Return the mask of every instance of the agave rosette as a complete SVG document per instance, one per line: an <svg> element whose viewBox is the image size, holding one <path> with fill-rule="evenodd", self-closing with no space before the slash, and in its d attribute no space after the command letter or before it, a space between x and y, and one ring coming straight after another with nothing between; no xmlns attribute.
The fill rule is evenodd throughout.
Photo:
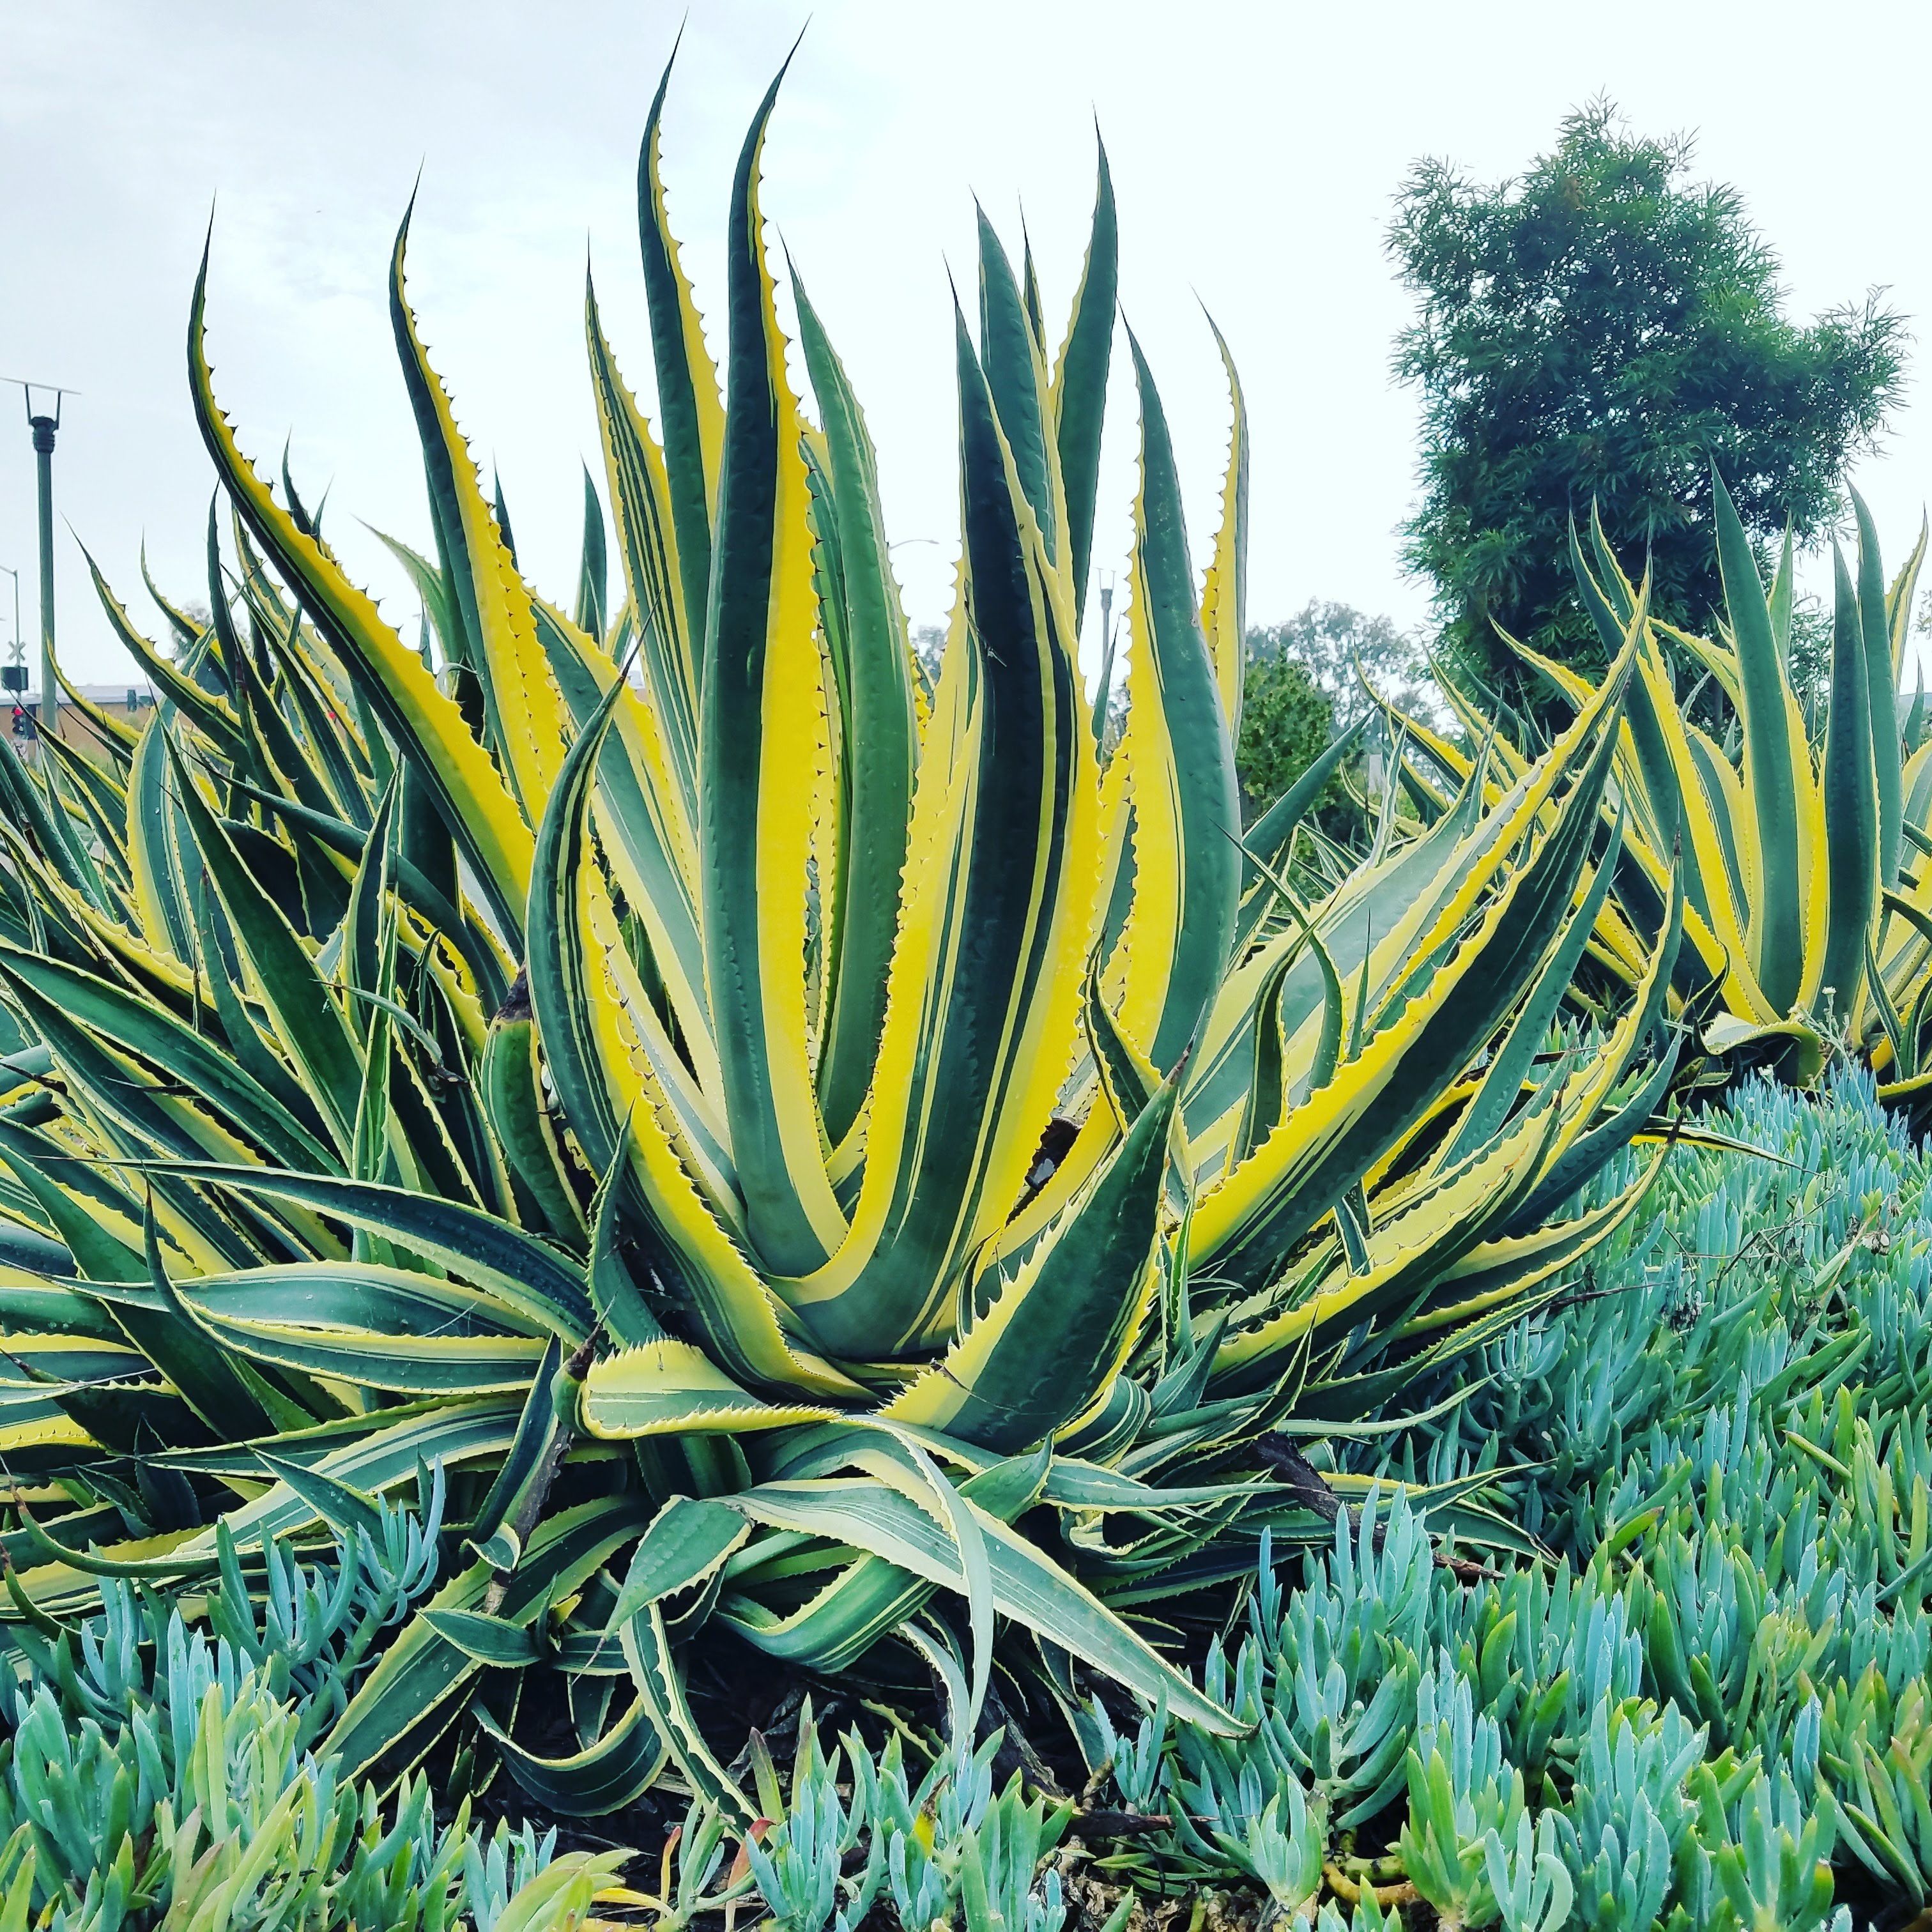
<svg viewBox="0 0 1932 1932"><path fill-rule="evenodd" d="M1677 964L1678 998L1709 1000L1703 1042L1713 1054L1773 1059L1801 1084L1815 1079L1835 1042L1871 1065L1888 1102L1922 1108L1932 1076L1925 1024L1932 1015L1932 754L1923 685L1909 706L1898 690L1925 534L1888 584L1875 528L1863 500L1850 493L1858 542L1850 562L1835 549L1832 645L1822 701L1807 706L1791 675L1795 573L1789 536L1768 587L1722 479L1714 478L1714 520L1726 610L1714 639L1644 618L1645 589L1625 575L1593 516L1589 556L1573 536L1573 563L1582 601L1612 652L1637 639L1611 796L1624 807L1624 856L1592 946L1598 963L1629 985L1643 978L1681 850L1686 943ZM1460 691L1451 700L1472 731L1501 740L1492 751L1506 772L1522 768L1532 744L1529 735ZM1508 640L1558 694L1576 706L1588 702L1593 687L1574 670ZM1411 720L1406 727L1453 772L1472 768L1468 754ZM1721 696L1722 730L1708 730L1682 693L1708 681Z"/></svg>
<svg viewBox="0 0 1932 1932"><path fill-rule="evenodd" d="M1150 1640L1148 1609L1251 1571L1258 1534L1328 1534L1255 1445L1283 1414L1346 1421L1444 1379L1629 1211L1642 1184L1583 1212L1564 1204L1648 1117L1671 1072L1657 1044L1676 928L1641 952L1628 1008L1587 1040L1552 1032L1610 884L1599 815L1642 624L1561 743L1494 788L1475 775L1425 830L1390 814L1373 854L1334 884L1298 859L1302 788L1240 842L1229 727L1240 700L1247 446L1238 385L1220 530L1198 595L1165 416L1136 344L1141 421L1125 739L1105 760L1077 654L1116 308L1114 213L1103 163L1091 244L1062 347L1049 356L1036 280L982 224L977 336L958 326L962 561L944 666L929 690L908 645L863 416L802 286L791 284L816 420L793 394L760 224L758 154L775 86L744 146L731 195L720 383L665 219L653 105L639 194L657 409L647 424L587 303L590 358L623 596L606 608L602 510L590 491L583 579L568 611L529 589L422 346L394 252L391 308L430 482L430 553L398 545L424 610L413 645L350 582L294 487L257 477L214 401L198 286L188 338L194 404L232 518L209 522L210 622L166 605L172 652L148 643L103 583L107 610L163 698L142 729L92 712L103 752L4 766L0 976L20 1036L0 1124L4 1451L32 1483L8 1544L16 1600L38 1616L85 1598L95 1571L174 1577L333 1521L440 1462L466 1564L406 1627L327 1741L352 1768L413 1763L466 1712L544 1802L592 1811L626 1802L667 1760L732 1812L752 1808L710 1753L685 1698L686 1648L719 1628L801 1669L844 1669L895 1631L943 1660L957 1605L976 1706L999 1630L1034 1632L1036 1669L1069 1655L1210 1726L1231 1723ZM518 1742L513 1681L532 1666L566 1677L581 1749L557 1759ZM1418 1503L1474 1522L1466 1484Z"/></svg>

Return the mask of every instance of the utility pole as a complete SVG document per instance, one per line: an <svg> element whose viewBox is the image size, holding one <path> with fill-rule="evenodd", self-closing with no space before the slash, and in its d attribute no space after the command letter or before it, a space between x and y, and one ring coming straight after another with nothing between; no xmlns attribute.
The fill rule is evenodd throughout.
<svg viewBox="0 0 1932 1932"><path fill-rule="evenodd" d="M20 379L5 379L22 387L37 462L41 634L41 698L38 730L43 734L53 734L58 722L58 700L55 671L55 623L51 458L61 420L64 395L76 392L50 385L32 383ZM52 392L52 413L36 412L32 398L35 388Z"/></svg>

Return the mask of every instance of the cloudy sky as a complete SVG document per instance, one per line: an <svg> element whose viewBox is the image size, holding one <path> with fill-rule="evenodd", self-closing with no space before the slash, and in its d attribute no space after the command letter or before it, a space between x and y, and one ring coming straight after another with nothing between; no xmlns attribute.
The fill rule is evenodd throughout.
<svg viewBox="0 0 1932 1932"><path fill-rule="evenodd" d="M1391 199L1416 156L1442 154L1490 178L1520 171L1573 105L1606 91L1646 131L1694 130L1702 172L1737 184L1781 256L1792 311L1805 316L1882 284L1911 316L1932 316L1921 78L1931 32L1922 5L1646 3L1596 9L1490 0L1346 7L1172 0L692 0L667 124L665 170L702 306L718 285L718 236L734 155L760 92L803 27L768 146L766 211L805 276L868 409L908 606L916 623L944 616L956 540L948 265L970 286L974 195L1016 243L1023 204L1056 335L1084 247L1096 117L1112 160L1123 220L1123 306L1149 352L1177 430L1199 551L1225 448L1226 406L1202 306L1225 329L1248 391L1254 436L1251 616L1268 621L1318 596L1420 620L1426 595L1399 571L1396 528L1414 496L1415 401L1388 377L1390 343L1408 312L1382 250ZM580 336L586 249L607 322L634 382L650 387L633 199L638 138L683 0L334 0L300 9L234 0L0 0L0 372L74 387L57 458L61 635L68 663L86 680L118 680L124 664L88 593L76 538L135 602L141 544L164 587L196 596L210 476L187 406L183 328L202 234L212 209L212 344L218 391L250 454L272 462L290 436L298 487L328 497L334 540L400 623L415 607L363 523L425 543L421 473L384 311L387 249L420 166L410 286L427 338L480 459L501 470L526 572L562 594L574 582L582 460L596 452ZM1885 452L1860 474L1892 554L1904 550L1932 482L1932 412L1916 380ZM0 562L22 568L25 628L36 634L32 456L17 394L0 398ZM1131 416L1117 410L1097 550L1123 548L1131 484Z"/></svg>

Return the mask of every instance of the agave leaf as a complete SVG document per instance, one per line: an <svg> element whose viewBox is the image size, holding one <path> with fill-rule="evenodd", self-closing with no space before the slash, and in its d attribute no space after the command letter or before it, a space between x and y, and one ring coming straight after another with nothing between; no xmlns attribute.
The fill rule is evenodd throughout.
<svg viewBox="0 0 1932 1932"><path fill-rule="evenodd" d="M956 318L962 406L968 649L949 654L921 766L908 884L872 1096L866 1168L849 1237L827 1264L786 1287L786 1298L825 1348L862 1358L896 1352L928 1330L950 1327L950 1289L967 1258L1002 1226L1022 1186L1070 1054L1099 871L1097 792L1067 610L998 429L983 374Z"/></svg>
<svg viewBox="0 0 1932 1932"><path fill-rule="evenodd" d="M227 420L215 404L204 340L207 257L205 251L191 310L189 332L190 376L197 418L206 445L241 515L343 658L360 693L425 782L446 822L462 842L500 928L514 939L520 937L532 848L530 830L483 748L470 734L455 703L438 689L429 671L381 618L370 598L349 583L326 548L300 530L242 457Z"/></svg>
<svg viewBox="0 0 1932 1932"><path fill-rule="evenodd" d="M1072 1580L1019 1536L986 1514L975 1510L989 1564L994 1606L1152 1701L1164 1696L1168 1708L1220 1736L1237 1730L1234 1721ZM775 1527L800 1530L858 1546L944 1588L963 1592L965 1584L956 1548L932 1517L898 1492L881 1483L848 1479L834 1483L767 1484L730 1498L730 1507Z"/></svg>
<svg viewBox="0 0 1932 1932"><path fill-rule="evenodd" d="M886 1418L916 1424L1007 1454L1029 1447L1080 1418L1102 1399L1138 1338L1150 1307L1158 1274L1157 1235L1168 1143L1178 1088L1178 1072L1142 1108L1090 1188L1010 1276L990 1270L974 1284L969 1318L945 1355L884 1408Z"/></svg>
<svg viewBox="0 0 1932 1932"><path fill-rule="evenodd" d="M651 326L680 579L684 602L684 634L692 640L690 693L694 714L702 674L696 642L706 634L712 533L722 470L723 415L716 373L706 349L698 314L669 228L661 169L661 118L672 68L668 62L648 114L639 163L638 200L644 274Z"/></svg>
<svg viewBox="0 0 1932 1932"><path fill-rule="evenodd" d="M87 972L0 940L0 971L84 1024L130 1050L220 1110L271 1158L332 1168L339 1164L334 1150L319 1141L273 1096L210 1040L154 1004Z"/></svg>
<svg viewBox="0 0 1932 1932"><path fill-rule="evenodd" d="M1902 835L1901 733L1898 712L1898 664L1894 631L1876 528L1862 497L1854 488L1850 492L1858 535L1856 602L1867 684L1870 768L1876 793L1878 878L1882 884L1897 879ZM1852 1004L1849 995L1843 995L1848 1010Z"/></svg>
<svg viewBox="0 0 1932 1932"><path fill-rule="evenodd" d="M668 766L658 717L595 643L540 602L535 606L538 631L578 732L596 728L605 695L616 690L616 706L592 783L598 830L620 889L648 934L651 962L659 975L700 1088L715 1094L720 1079L711 1033L697 900L697 866L688 802Z"/></svg>
<svg viewBox="0 0 1932 1932"><path fill-rule="evenodd" d="M578 1817L599 1817L628 1808L655 1783L670 1758L668 1749L640 1699L631 1703L592 1744L563 1757L547 1757L532 1753L511 1738L480 1703L476 1708L478 1723L491 1738L512 1779L530 1801L552 1814ZM446 1622L464 1613L442 1612Z"/></svg>
<svg viewBox="0 0 1932 1932"><path fill-rule="evenodd" d="M1720 563L1740 670L1738 699L1744 740L1744 785L1754 806L1750 826L1757 859L1758 894L1749 934L1753 968L1773 1011L1781 1017L1798 1001L1806 955L1804 866L1806 852L1800 815L1801 778L1809 781L1809 763L1802 717L1784 676L1755 560L1728 491L1713 472L1713 505Z"/></svg>
<svg viewBox="0 0 1932 1932"><path fill-rule="evenodd" d="M460 1712L458 1697L481 1667L478 1660L439 1631L430 1618L438 1612L472 1612L482 1604L493 1581L490 1567L479 1562L450 1580L395 1636L322 1742L322 1749L339 1754L349 1774L362 1777L382 1761L405 1770L418 1762ZM556 1599L576 1590L644 1528L644 1517L637 1498L599 1498L559 1512L546 1520L532 1537L494 1614L506 1624L526 1626Z"/></svg>
<svg viewBox="0 0 1932 1932"><path fill-rule="evenodd" d="M394 1187L328 1176L195 1162L158 1163L154 1170L252 1195L306 1205L394 1242L469 1277L501 1300L515 1314L576 1345L587 1337L596 1321L579 1270L548 1246L476 1208Z"/></svg>
<svg viewBox="0 0 1932 1932"><path fill-rule="evenodd" d="M847 1226L826 1172L800 960L805 956L812 818L800 805L812 794L820 698L811 573L806 470L800 447L803 425L789 386L762 239L757 172L776 81L757 115L740 157L732 195L728 268L727 402L711 599L704 637L700 773L700 856L707 979L738 1182L753 1248L775 1272L802 1275L822 1263L842 1240Z"/></svg>
<svg viewBox="0 0 1932 1932"><path fill-rule="evenodd" d="M404 262L413 199L398 232L392 256L389 296L392 328L422 447L445 585L460 617L472 666L481 679L490 738L515 794L532 818L554 778L564 751L542 652L537 641L528 593L521 584L506 536L484 496L472 460L454 421L447 396L428 361L404 291Z"/></svg>
<svg viewBox="0 0 1932 1932"><path fill-rule="evenodd" d="M1198 619L1176 469L1164 412L1143 356L1130 334L1142 411L1142 466L1130 610L1135 704L1123 748L1135 799L1136 872L1133 904L1122 939L1120 1022L1165 1074L1191 1043L1220 987L1228 962L1240 891L1239 812L1230 736L1213 657Z"/></svg>
<svg viewBox="0 0 1932 1932"><path fill-rule="evenodd" d="M1106 149L1096 136L1096 187L1089 243L1069 321L1067 334L1054 368L1051 396L1054 444L1066 501L1067 579L1075 590L1076 628L1084 611L1090 570L1105 404L1118 297L1118 220Z"/></svg>
<svg viewBox="0 0 1932 1932"><path fill-rule="evenodd" d="M1244 400L1238 372L1226 339L1209 318L1230 389L1232 413L1228 460L1222 491L1220 526L1202 596L1201 626L1215 668L1216 680L1231 740L1238 740L1246 632L1246 558L1249 438Z"/></svg>
<svg viewBox="0 0 1932 1932"><path fill-rule="evenodd" d="M1873 640L1863 626L1861 602L1841 554L1834 546L1835 607L1829 716L1822 769L1822 804L1831 833L1827 846L1828 910L1820 980L1841 1022L1857 1013L1864 983L1867 937L1876 912L1881 880L1895 873L1896 852L1885 871L1885 822L1888 809L1897 810L1897 738L1891 722L1890 645L1881 634L1888 712L1882 723L1868 704L1868 662ZM1889 766L1873 749L1877 735L1886 736L1892 754ZM1889 808L1885 792L1888 775L1894 792ZM1861 559L1861 575L1875 567Z"/></svg>
<svg viewBox="0 0 1932 1932"><path fill-rule="evenodd" d="M1028 313L1008 257L982 208L976 208L979 265L980 359L999 426L1010 452L1021 491L1031 510L1049 560L1059 563L1065 506L1054 453L1051 451L1048 380L1042 348Z"/></svg>
<svg viewBox="0 0 1932 1932"><path fill-rule="evenodd" d="M702 464L694 478L682 464L675 491L661 451L625 383L603 332L595 296L586 275L586 320L592 381L621 560L632 611L640 614L640 652L655 749L676 798L675 813L688 828L697 818L697 686L708 583L702 574L694 580L684 572L677 532L677 516L696 508L699 518L692 533L708 560L712 536ZM716 382L707 358L702 377L715 397Z"/></svg>
<svg viewBox="0 0 1932 1932"><path fill-rule="evenodd" d="M801 345L825 430L830 500L825 510L837 533L845 672L838 694L838 782L845 799L841 816L850 833L832 896L836 920L818 1076L826 1137L836 1147L850 1130L863 1105L878 1048L918 761L917 722L910 652L897 586L892 577L872 441L852 386L794 268L791 276Z"/></svg>
<svg viewBox="0 0 1932 1932"><path fill-rule="evenodd" d="M1527 833L1541 814L1569 760L1588 756L1529 858L1502 880L1474 933L1460 939L1464 913L1500 860L1505 838L1494 837L1488 865L1466 877L1438 918L1436 930L1460 942L1420 990L1406 998L1397 1024L1380 1021L1372 1037L1243 1167L1204 1193L1196 1210L1195 1236L1202 1265L1254 1286L1270 1270L1261 1255L1277 1256L1324 1214L1338 1193L1423 1114L1448 1073L1464 1064L1515 1001L1516 990L1568 915L1576 873L1594 830L1598 806L1616 740L1612 727L1624 672L1609 681L1520 795L1511 821ZM1425 942L1419 956L1429 959L1435 949Z"/></svg>

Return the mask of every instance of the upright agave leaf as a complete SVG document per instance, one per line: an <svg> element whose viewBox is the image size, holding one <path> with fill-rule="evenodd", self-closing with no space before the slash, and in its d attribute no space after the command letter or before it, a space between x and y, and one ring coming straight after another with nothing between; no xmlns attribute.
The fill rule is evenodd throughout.
<svg viewBox="0 0 1932 1932"><path fill-rule="evenodd" d="M821 309L793 287L816 421L792 392L760 206L759 160L776 85L741 152L728 207L721 391L666 217L656 99L639 176L656 420L627 388L593 298L586 330L622 601L608 608L602 508L587 484L583 568L568 603L534 592L464 442L404 291L405 223L390 264L391 316L429 484L427 538L392 545L423 604L406 640L351 581L291 484L262 482L216 401L198 283L188 338L190 391L232 525L211 522L211 620L166 608L172 651L148 644L101 580L109 615L162 694L138 736L106 726L100 761L0 756L0 986L15 1045L0 1067L0 1324L24 1381L0 1380L0 1447L27 1490L6 1545L31 1615L84 1601L93 1574L181 1580L332 1520L441 1463L463 1566L398 1636L326 1741L358 1768L492 1752L544 1804L628 1802L668 1763L725 1814L751 1805L708 1744L685 1663L718 1629L796 1668L843 1670L950 1599L963 1606L968 1721L1008 1630L1012 1667L1071 1657L1211 1729L1234 1723L1126 1612L1188 1626L1220 1614L1265 1529L1283 1544L1330 1530L1258 1445L1270 1427L1448 1397L1464 1354L1533 1305L1636 1202L1640 1182L1572 1215L1568 1199L1649 1118L1674 1062L1652 1057L1682 926L1718 951L1719 851L1695 839L1681 880L1654 846L1666 815L1625 782L1632 738L1693 769L1639 599L1610 616L1617 664L1555 746L1404 768L1370 858L1354 867L1292 836L1299 794L1242 846L1230 735L1239 711L1249 445L1239 392L1207 577L1197 583L1172 442L1152 368L1130 342L1141 406L1124 740L1103 770L1078 652L1118 281L1114 212L1104 158L1085 271L1058 356L1049 359L1036 284L982 220L976 331L955 318L962 556L945 662L928 699L912 667L866 421ZM497 1689L515 1671L566 1680L581 1749L558 1758ZM1620 962L1632 997L1587 1035L1554 1024L1586 949ZM1610 925L1622 863L1601 826L1615 772L1658 916ZM1932 937L1932 911L1900 902L1899 932ZM1482 1521L1456 1487L1416 1504Z"/></svg>

